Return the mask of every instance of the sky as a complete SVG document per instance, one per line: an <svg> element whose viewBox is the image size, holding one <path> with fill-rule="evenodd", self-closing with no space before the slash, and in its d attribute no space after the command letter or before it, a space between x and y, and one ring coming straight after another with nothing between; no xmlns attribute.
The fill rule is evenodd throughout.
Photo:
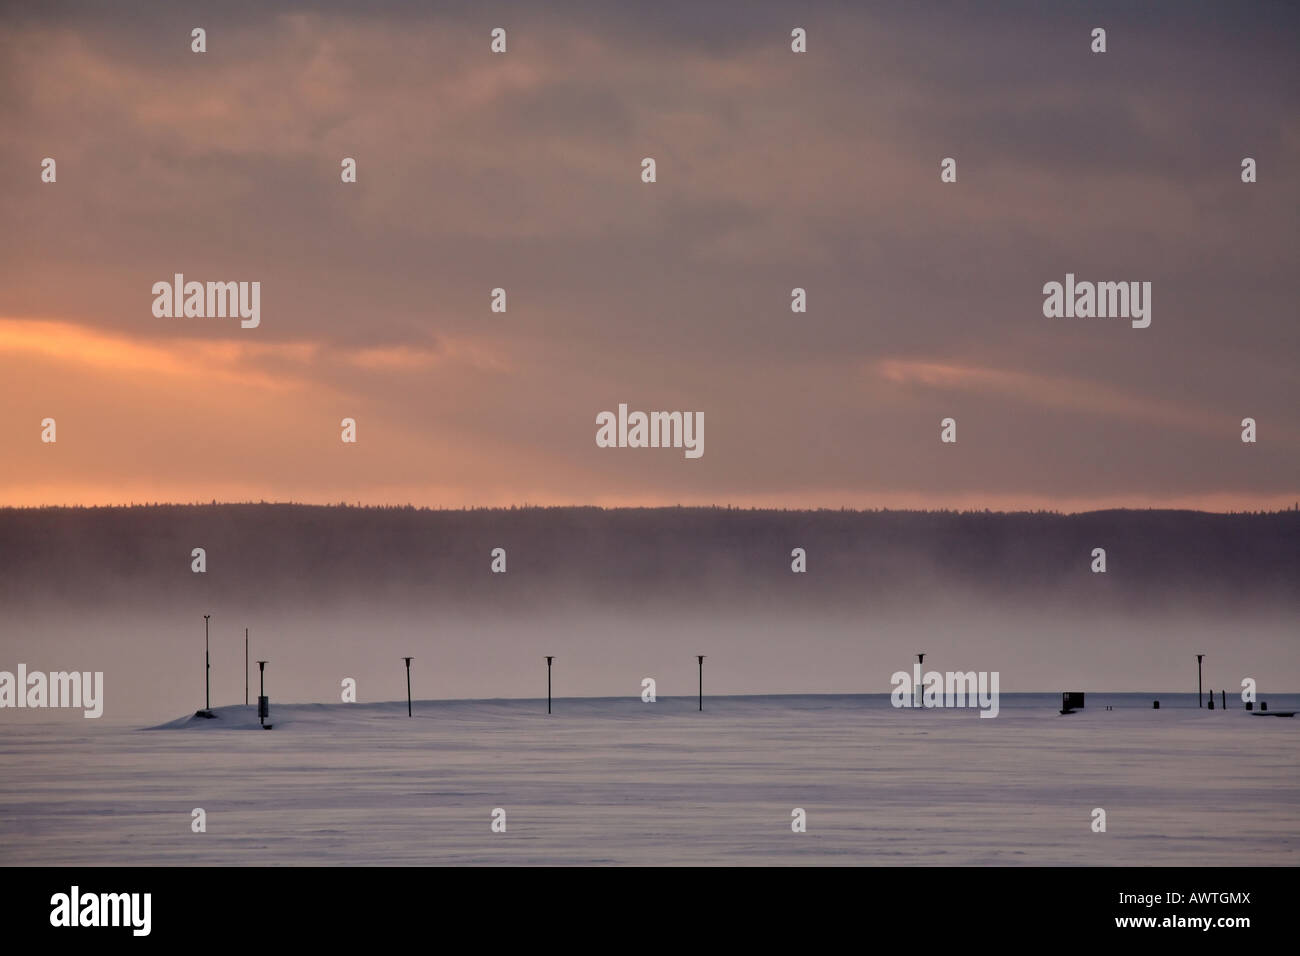
<svg viewBox="0 0 1300 956"><path fill-rule="evenodd" d="M0 12L0 505L263 500L442 506L530 504L732 504L788 507L1019 508L1178 507L1226 510L1289 508L1300 495L1296 303L1300 71L1294 53L1300 10L1285 4L666 3L518 4L45 4ZM1082 280L1151 282L1152 323L1043 316L1043 285L1070 273ZM596 416L625 402L631 409L703 412L705 453L596 446ZM198 281L260 281L261 322L154 316L152 286L179 273ZM507 29L507 53L489 51L492 28ZM942 418L957 420L957 443L940 442ZM1090 52L1092 28L1107 29L1107 52ZM1258 182L1241 182L1242 157L1257 160ZM807 289L807 313L790 311L793 287ZM1258 442L1240 441L1242 418L1257 420ZM792 28L807 30L807 53L790 51ZM342 158L357 160L357 182L340 182ZM356 444L339 440L343 417L356 419ZM207 53L190 51L192 28L206 29ZM956 159L957 182L940 182L942 158ZM57 182L41 182L42 158L57 160ZM657 182L641 182L642 158L656 159ZM507 312L489 310L495 287L507 290ZM40 441L44 418L57 420L57 442Z"/></svg>

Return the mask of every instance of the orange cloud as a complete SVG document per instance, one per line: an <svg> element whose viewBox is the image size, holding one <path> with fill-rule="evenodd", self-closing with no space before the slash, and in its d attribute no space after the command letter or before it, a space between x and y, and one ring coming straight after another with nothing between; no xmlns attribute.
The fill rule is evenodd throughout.
<svg viewBox="0 0 1300 956"><path fill-rule="evenodd" d="M303 383L282 375L271 375L252 368L253 363L270 358L306 365L315 355L319 347L308 343L260 343L220 342L186 339L164 340L142 340L109 333L68 322L21 318L0 318L0 353L43 357L67 364L87 366L115 371L190 378L198 376L245 385L251 384L278 390L293 388Z"/></svg>
<svg viewBox="0 0 1300 956"><path fill-rule="evenodd" d="M313 367L335 364L375 371L421 370L446 361L480 369L509 370L513 365L497 348L463 339L441 339L436 348L401 345L346 350L314 342L291 342L192 339L144 339L111 333L70 322L27 318L0 318L0 354L39 356L65 364L89 366L113 371L183 377L196 377L281 390L306 386ZM258 366L275 363L274 373Z"/></svg>
<svg viewBox="0 0 1300 956"><path fill-rule="evenodd" d="M919 387L937 390L977 392L999 395L1019 402L1210 432L1220 428L1219 415L1186 405L1160 400L1096 382L946 362L899 359L884 359L872 363L871 373L888 384L901 387Z"/></svg>

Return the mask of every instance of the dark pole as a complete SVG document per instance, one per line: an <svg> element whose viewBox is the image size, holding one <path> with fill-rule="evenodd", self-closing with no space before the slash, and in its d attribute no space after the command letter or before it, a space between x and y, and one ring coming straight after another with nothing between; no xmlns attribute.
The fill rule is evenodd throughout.
<svg viewBox="0 0 1300 956"><path fill-rule="evenodd" d="M249 687L249 647L248 628L246 628L245 655L246 672L245 675L246 679L245 683L246 685L245 702L246 706L248 705Z"/></svg>
<svg viewBox="0 0 1300 956"><path fill-rule="evenodd" d="M205 710L210 711L210 663L209 640L209 627L208 625L210 614L204 614L205 624Z"/></svg>
<svg viewBox="0 0 1300 956"><path fill-rule="evenodd" d="M1203 654L1197 654L1198 666L1198 707L1202 707L1202 660L1205 655Z"/></svg>
<svg viewBox="0 0 1300 956"><path fill-rule="evenodd" d="M261 699L265 697L264 688L264 669L267 661L263 660L257 662L259 665L259 723L264 726L264 718L261 712Z"/></svg>
<svg viewBox="0 0 1300 956"><path fill-rule="evenodd" d="M705 658L705 655L697 655L699 671L699 711L702 712L702 663Z"/></svg>
<svg viewBox="0 0 1300 956"><path fill-rule="evenodd" d="M410 672L410 663L413 658L411 657L403 657L406 665L406 673L408 696L408 717L412 717L411 706L411 695Z"/></svg>
<svg viewBox="0 0 1300 956"><path fill-rule="evenodd" d="M917 703L915 697L922 687L922 681L918 681L916 686L914 688L914 705ZM923 652L917 654L918 664L923 665L925 653ZM923 692L922 694L922 702L923 700Z"/></svg>
<svg viewBox="0 0 1300 956"><path fill-rule="evenodd" d="M546 658L548 669L548 697L547 695L548 706L547 713L551 715L551 667L554 656L546 656Z"/></svg>

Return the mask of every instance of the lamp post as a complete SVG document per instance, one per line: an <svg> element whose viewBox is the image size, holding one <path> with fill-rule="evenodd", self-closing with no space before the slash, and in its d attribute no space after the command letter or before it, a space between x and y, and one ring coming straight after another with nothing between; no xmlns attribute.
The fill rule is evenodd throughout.
<svg viewBox="0 0 1300 956"><path fill-rule="evenodd" d="M210 712L210 661L209 638L209 624L210 614L204 614L205 626L205 711Z"/></svg>
<svg viewBox="0 0 1300 956"><path fill-rule="evenodd" d="M408 695L408 717L412 717L411 702L410 664L410 663L413 658L409 656L403 658L406 666L406 679Z"/></svg>
<svg viewBox="0 0 1300 956"><path fill-rule="evenodd" d="M1202 707L1202 660L1205 655L1203 654L1197 654L1198 668L1198 707Z"/></svg>
<svg viewBox="0 0 1300 956"><path fill-rule="evenodd" d="M547 711L548 715L551 714L551 666L555 656L546 656L548 671L547 681L548 685L547 698Z"/></svg>
<svg viewBox="0 0 1300 956"><path fill-rule="evenodd" d="M702 712L702 663L705 658L705 655L696 655L697 657L699 673L699 699L698 708L699 712Z"/></svg>
<svg viewBox="0 0 1300 956"><path fill-rule="evenodd" d="M246 628L245 651L245 704L248 705L249 687L249 645L248 628Z"/></svg>
<svg viewBox="0 0 1300 956"><path fill-rule="evenodd" d="M264 690L264 669L267 661L263 660L257 662L259 665L259 702L258 706L259 716L259 722L264 729L269 729L265 723L265 719L269 714L269 703Z"/></svg>

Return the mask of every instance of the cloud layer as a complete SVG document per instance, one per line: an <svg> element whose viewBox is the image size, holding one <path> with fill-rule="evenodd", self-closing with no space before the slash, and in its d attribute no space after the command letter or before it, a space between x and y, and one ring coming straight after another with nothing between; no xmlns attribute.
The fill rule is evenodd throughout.
<svg viewBox="0 0 1300 956"><path fill-rule="evenodd" d="M70 3L0 19L0 200L11 228L0 231L0 504L247 498L435 504L736 502L781 505L1060 507L1161 504L1213 508L1289 507L1300 488L1295 302L1298 123L1295 10L1279 6L1124 5L1080 11L1013 4L921 10L915 5L633 5L374 7L140 6L127 16ZM595 447L595 414L618 406L703 410L709 425L705 457ZM1153 324L1043 318L1041 286L1069 272L1091 279L1153 282ZM149 287L179 271L196 280L260 280L263 323L154 318ZM959 443L940 446L939 419L958 419ZM506 26L510 52L489 54L488 32ZM1090 54L1087 35L1106 25L1110 52ZM58 445L39 443L40 419L59 420ZM808 28L809 53L788 51L793 25ZM358 420L358 445L339 443L341 418ZM1259 183L1239 182L1241 157L1259 161ZM957 158L958 183L940 184L939 160ZM1239 421L1258 420L1260 443L1242 445ZM640 183L641 157L656 157L659 182ZM42 157L57 158L58 183L39 182ZM357 158L358 183L339 182L342 157ZM790 313L792 287L808 289L808 313ZM192 27L208 30L208 53L190 53ZM488 311L494 287L508 290L509 312Z"/></svg>

